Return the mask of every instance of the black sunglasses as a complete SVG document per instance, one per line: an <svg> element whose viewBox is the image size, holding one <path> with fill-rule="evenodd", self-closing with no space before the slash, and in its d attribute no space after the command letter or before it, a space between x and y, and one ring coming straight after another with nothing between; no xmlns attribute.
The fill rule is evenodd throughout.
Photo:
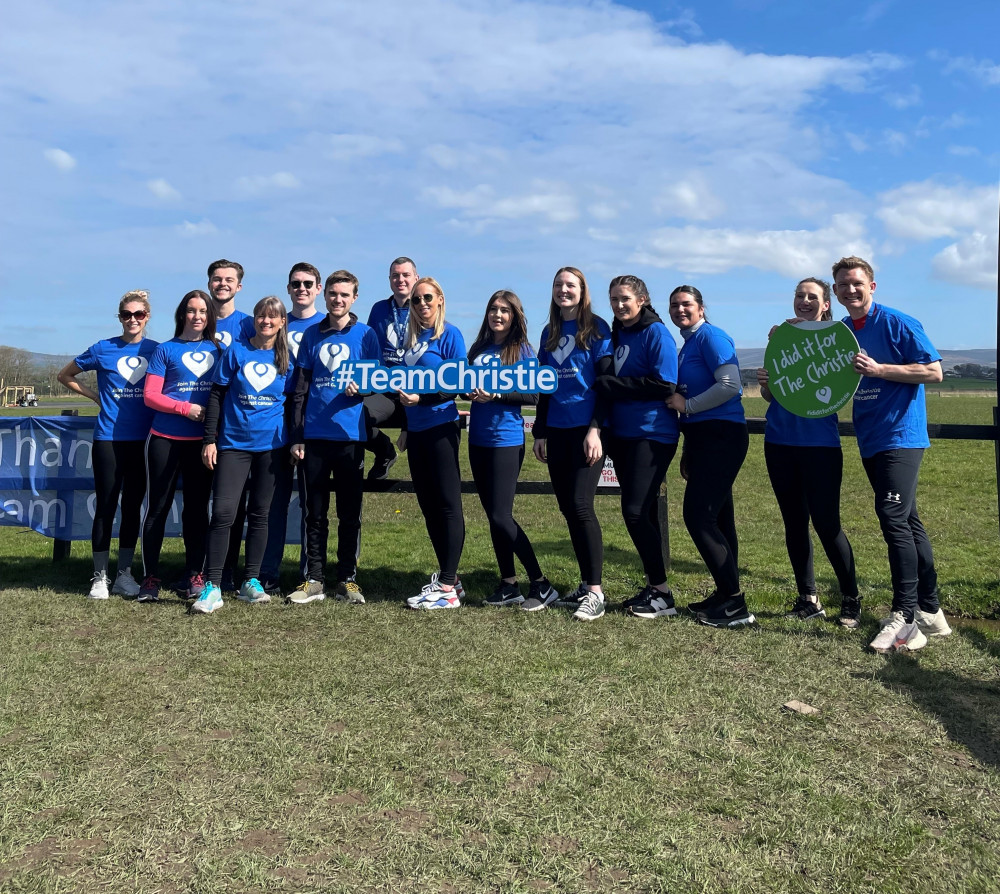
<svg viewBox="0 0 1000 894"><path fill-rule="evenodd" d="M119 312L118 317L120 321L125 322L133 318L137 321L140 322L144 321L147 317L147 313L144 309L132 312L124 311Z"/></svg>
<svg viewBox="0 0 1000 894"><path fill-rule="evenodd" d="M410 299L411 303L418 304L425 304L430 305L433 300L438 296L433 293L428 293L423 295L412 295Z"/></svg>
<svg viewBox="0 0 1000 894"><path fill-rule="evenodd" d="M293 288L299 288L312 289L315 284L315 280L293 280L289 282L289 286Z"/></svg>

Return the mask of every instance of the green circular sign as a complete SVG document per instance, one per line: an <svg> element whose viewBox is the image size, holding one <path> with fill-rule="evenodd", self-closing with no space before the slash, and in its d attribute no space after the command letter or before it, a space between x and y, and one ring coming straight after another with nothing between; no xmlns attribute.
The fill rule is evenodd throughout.
<svg viewBox="0 0 1000 894"><path fill-rule="evenodd" d="M832 321L805 321L797 324L783 323L772 333L765 353L764 364L768 374L768 386L774 399L793 414L808 418L820 418L838 412L853 396L862 377L854 371L852 361L860 349L855 336L844 323Z"/></svg>

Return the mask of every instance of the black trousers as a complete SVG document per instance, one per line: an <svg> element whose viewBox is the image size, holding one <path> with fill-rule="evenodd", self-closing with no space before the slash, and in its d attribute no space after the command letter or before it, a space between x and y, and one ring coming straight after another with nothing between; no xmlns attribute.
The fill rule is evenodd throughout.
<svg viewBox="0 0 1000 894"><path fill-rule="evenodd" d="M337 581L351 580L355 576L360 547L363 493L363 456L364 446L361 442L321 440L305 440L304 476L306 516L306 547L309 579L325 581L329 532L329 510L332 475L338 522L337 564Z"/></svg>
<svg viewBox="0 0 1000 894"><path fill-rule="evenodd" d="M121 496L121 519L119 531L119 548L134 549L139 537L142 503L146 490L145 441L112 441L94 440L93 445L93 463L95 495L95 513L92 528L92 549L95 553L109 551L114 519Z"/></svg>
<svg viewBox="0 0 1000 894"><path fill-rule="evenodd" d="M465 538L465 524L461 493L461 482L458 454L460 439L460 430L457 422L448 422L420 432L407 432L407 447L411 474L418 501L439 567L439 581L444 584L455 584Z"/></svg>

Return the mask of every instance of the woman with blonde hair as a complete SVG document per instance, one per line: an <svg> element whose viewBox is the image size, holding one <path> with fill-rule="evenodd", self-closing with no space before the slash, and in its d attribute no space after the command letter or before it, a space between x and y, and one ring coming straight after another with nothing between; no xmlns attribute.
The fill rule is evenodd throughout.
<svg viewBox="0 0 1000 894"><path fill-rule="evenodd" d="M409 451L409 465L418 501L437 560L438 569L419 594L406 600L409 607L420 610L457 608L464 593L458 574L458 566L464 545L465 531L458 452L460 440L459 416L453 394L414 394L399 390L400 402L405 407L407 428L400 436L400 449ZM461 332L445 320L445 297L441 286L431 276L417 279L411 292L404 365L437 368L445 361L465 359L467 350Z"/></svg>
<svg viewBox="0 0 1000 894"><path fill-rule="evenodd" d="M102 600L109 598L109 557L113 523L121 495L121 520L119 532L118 571L110 592L124 596L136 596L140 588L130 572L139 535L142 502L146 492L144 448L153 414L143 401L143 383L150 360L159 343L144 336L151 312L146 290L131 290L120 299L118 314L123 334L96 342L59 372L58 379L68 389L97 403L100 408L93 439L93 464L96 502L92 530L92 547L94 571L88 598ZM97 373L97 392L78 381L79 374L92 370Z"/></svg>

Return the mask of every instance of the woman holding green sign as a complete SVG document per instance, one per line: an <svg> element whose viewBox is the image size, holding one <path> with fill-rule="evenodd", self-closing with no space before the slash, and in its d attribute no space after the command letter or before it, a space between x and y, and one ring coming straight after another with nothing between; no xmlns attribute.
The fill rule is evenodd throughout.
<svg viewBox="0 0 1000 894"><path fill-rule="evenodd" d="M682 470L686 467L687 481L683 506L684 522L715 583L715 590L707 599L687 605L700 623L713 627L733 628L754 623L755 619L747 607L738 572L738 544L735 523L732 488L748 451L749 439L742 404L739 365L732 339L722 330L707 321L701 292L693 286L681 285L670 294L669 315L684 339L678 362L678 392L669 397L667 406L678 411L684 439Z"/></svg>
<svg viewBox="0 0 1000 894"><path fill-rule="evenodd" d="M798 595L788 616L805 621L826 616L817 596L813 564L813 551L809 525L811 520L837 578L842 597L840 625L852 629L859 627L860 605L852 548L840 522L840 496L843 460L836 413L814 419L796 415L771 398L768 370L761 368L756 372L762 395L768 403L764 443L766 466L784 524L786 546L794 574ZM797 284L793 303L795 318L788 323L831 320L831 285L821 279L807 278Z"/></svg>

